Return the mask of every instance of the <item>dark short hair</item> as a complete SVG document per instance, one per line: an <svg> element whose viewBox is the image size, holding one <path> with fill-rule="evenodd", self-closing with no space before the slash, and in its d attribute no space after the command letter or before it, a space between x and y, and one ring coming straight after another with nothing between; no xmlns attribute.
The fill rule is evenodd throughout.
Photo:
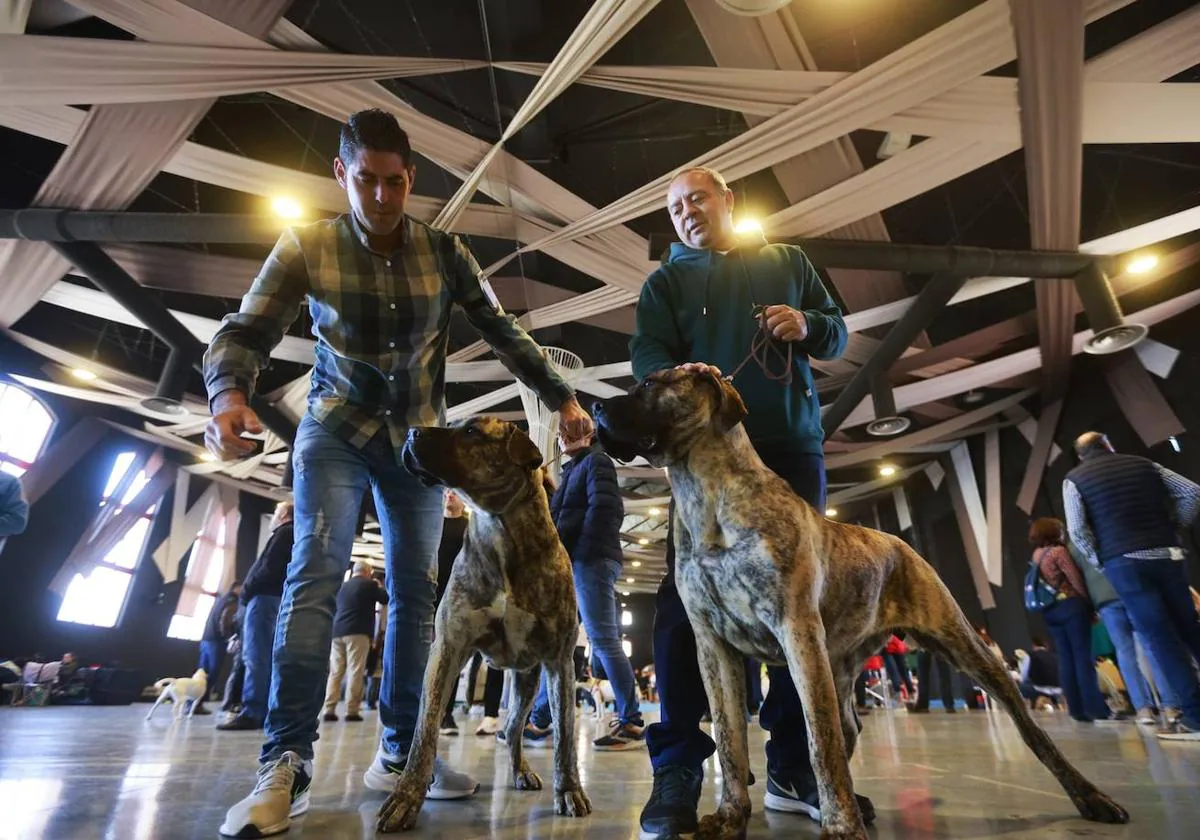
<svg viewBox="0 0 1200 840"><path fill-rule="evenodd" d="M1063 544L1065 539L1065 526L1061 520L1050 517L1045 517L1034 520L1029 533L1029 542L1035 547L1044 547Z"/></svg>
<svg viewBox="0 0 1200 840"><path fill-rule="evenodd" d="M359 151L366 150L395 153L401 156L405 166L411 165L412 151L408 135L400 126L394 115L380 109L369 109L352 113L341 129L339 147L339 156L344 165L355 159Z"/></svg>
<svg viewBox="0 0 1200 840"><path fill-rule="evenodd" d="M1034 647L1048 647L1046 640L1042 637L1038 636L1033 636L1031 640Z"/></svg>

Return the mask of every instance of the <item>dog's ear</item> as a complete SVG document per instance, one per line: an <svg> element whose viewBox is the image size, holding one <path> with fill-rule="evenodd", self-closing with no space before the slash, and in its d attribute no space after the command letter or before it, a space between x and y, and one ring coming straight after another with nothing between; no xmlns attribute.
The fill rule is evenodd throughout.
<svg viewBox="0 0 1200 840"><path fill-rule="evenodd" d="M514 429L507 442L507 452L511 461L530 470L538 469L542 464L542 455L540 451L526 433L519 429Z"/></svg>
<svg viewBox="0 0 1200 840"><path fill-rule="evenodd" d="M717 405L713 415L713 424L718 431L723 434L731 430L747 416L748 412L744 403L738 392L727 379L713 375L719 394Z"/></svg>

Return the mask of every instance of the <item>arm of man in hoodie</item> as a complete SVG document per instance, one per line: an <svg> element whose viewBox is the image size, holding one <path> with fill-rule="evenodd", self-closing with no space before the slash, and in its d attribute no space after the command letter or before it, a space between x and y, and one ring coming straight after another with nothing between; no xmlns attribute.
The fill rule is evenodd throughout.
<svg viewBox="0 0 1200 840"><path fill-rule="evenodd" d="M848 331L840 309L824 286L819 275L802 250L795 248L792 256L796 280L801 289L801 309L807 322L808 334L799 343L810 357L820 360L829 360L841 357L845 351L848 339Z"/></svg>
<svg viewBox="0 0 1200 840"><path fill-rule="evenodd" d="M636 325L634 334L630 342L630 349L633 375L639 382L647 376L658 371L671 368L686 361L682 356L683 343L678 331L674 314L666 294L666 278L657 270L647 280L642 288L635 312Z"/></svg>

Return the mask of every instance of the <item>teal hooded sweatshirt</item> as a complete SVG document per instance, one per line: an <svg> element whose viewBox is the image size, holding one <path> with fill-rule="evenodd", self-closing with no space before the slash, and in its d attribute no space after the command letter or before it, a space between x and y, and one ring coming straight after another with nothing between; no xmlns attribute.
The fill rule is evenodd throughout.
<svg viewBox="0 0 1200 840"><path fill-rule="evenodd" d="M806 314L809 336L793 344L793 369L791 383L770 380L753 360L744 366L733 381L748 409L745 427L757 448L781 452L821 454L824 435L809 359L832 360L844 353L848 332L840 311L802 250L794 245L756 243L742 246L727 253L694 249L678 242L672 244L667 259L644 283L636 311L636 330L630 344L633 374L639 381L654 372L692 361L716 365L727 376L747 357L760 326L755 317L756 307L785 304ZM770 352L772 373L782 374L783 358ZM786 354L786 342L771 340L778 350Z"/></svg>

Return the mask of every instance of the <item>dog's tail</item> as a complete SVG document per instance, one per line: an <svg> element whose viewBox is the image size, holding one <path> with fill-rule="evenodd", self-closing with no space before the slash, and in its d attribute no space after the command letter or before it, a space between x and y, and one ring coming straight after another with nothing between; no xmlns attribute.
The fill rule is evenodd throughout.
<svg viewBox="0 0 1200 840"><path fill-rule="evenodd" d="M173 684L176 682L176 678L164 678L154 683L154 687L160 691Z"/></svg>

